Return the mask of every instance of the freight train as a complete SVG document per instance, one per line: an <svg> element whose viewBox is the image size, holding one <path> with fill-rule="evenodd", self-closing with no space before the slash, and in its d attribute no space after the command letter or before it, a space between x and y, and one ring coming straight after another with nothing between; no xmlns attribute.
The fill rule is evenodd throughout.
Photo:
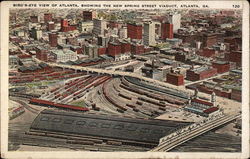
<svg viewBox="0 0 250 159"><path fill-rule="evenodd" d="M53 102L40 99L34 98L33 97L30 101L30 104L38 105L43 106L52 107L66 109L78 111L89 111L89 109L84 107L79 107L77 106L64 104L58 103Z"/></svg>

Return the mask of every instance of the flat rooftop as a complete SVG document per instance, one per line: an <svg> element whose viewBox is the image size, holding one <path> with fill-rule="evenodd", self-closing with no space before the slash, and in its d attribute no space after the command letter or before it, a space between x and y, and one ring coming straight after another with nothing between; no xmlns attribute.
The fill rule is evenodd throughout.
<svg viewBox="0 0 250 159"><path fill-rule="evenodd" d="M82 113L64 112L60 112L49 110L44 110L38 115L31 125L31 129L46 131L83 135L94 137L109 139L132 141L148 143L158 144L160 138L170 133L175 129L179 127L191 124L191 123L166 120L150 119L143 119L131 118L112 116L92 114Z"/></svg>

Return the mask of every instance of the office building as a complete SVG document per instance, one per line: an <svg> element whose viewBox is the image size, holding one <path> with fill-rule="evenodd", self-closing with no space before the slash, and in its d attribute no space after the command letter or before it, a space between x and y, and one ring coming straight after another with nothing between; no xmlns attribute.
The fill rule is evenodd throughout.
<svg viewBox="0 0 250 159"><path fill-rule="evenodd" d="M95 17L96 19L96 12L94 11L83 11L82 16L83 14L83 21L92 21Z"/></svg>
<svg viewBox="0 0 250 159"><path fill-rule="evenodd" d="M177 86L184 85L184 76L182 74L170 72L170 73L167 74L167 83L169 83Z"/></svg>
<svg viewBox="0 0 250 159"><path fill-rule="evenodd" d="M161 24L161 38L165 40L167 39L165 38L172 39L173 39L173 24L167 23L165 22Z"/></svg>
<svg viewBox="0 0 250 159"><path fill-rule="evenodd" d="M92 33L94 25L93 26L93 21L86 21L84 22L80 22L79 27L79 31L83 33Z"/></svg>
<svg viewBox="0 0 250 159"><path fill-rule="evenodd" d="M66 49L64 50L53 50L51 51L51 55L55 57L53 58L57 61L55 62L66 62L70 60L70 61L74 61L77 60L77 53L71 50Z"/></svg>
<svg viewBox="0 0 250 159"><path fill-rule="evenodd" d="M49 33L49 43L51 47L57 47L58 42L57 41L57 34L55 33Z"/></svg>
<svg viewBox="0 0 250 159"><path fill-rule="evenodd" d="M127 26L127 34L128 38L135 39L142 39L142 26L141 24L133 23L128 23Z"/></svg>
<svg viewBox="0 0 250 159"><path fill-rule="evenodd" d="M107 25L106 21L98 19L94 19L93 22L93 34L97 36L100 35L104 35L104 30L106 29Z"/></svg>
<svg viewBox="0 0 250 159"><path fill-rule="evenodd" d="M151 46L151 45L155 45L155 24L152 22L148 22L150 23L144 23L144 30L143 41L144 45Z"/></svg>
<svg viewBox="0 0 250 159"><path fill-rule="evenodd" d="M47 30L50 31L54 30L55 29L55 25L54 22L50 22L52 21L48 22L47 26Z"/></svg>
<svg viewBox="0 0 250 159"><path fill-rule="evenodd" d="M173 23L173 32L177 32L178 30L179 28L180 30L181 24L181 15L179 14L173 14L169 16L169 21L172 25Z"/></svg>

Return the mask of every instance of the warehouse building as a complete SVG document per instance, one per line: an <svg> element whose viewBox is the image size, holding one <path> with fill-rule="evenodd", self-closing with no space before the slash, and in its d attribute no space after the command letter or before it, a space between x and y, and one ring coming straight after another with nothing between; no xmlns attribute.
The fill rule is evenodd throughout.
<svg viewBox="0 0 250 159"><path fill-rule="evenodd" d="M187 80L194 81L203 80L203 79L211 77L217 74L217 69L215 68L211 68L207 66L201 66L203 67L196 68L192 68L189 70L187 70L186 75Z"/></svg>

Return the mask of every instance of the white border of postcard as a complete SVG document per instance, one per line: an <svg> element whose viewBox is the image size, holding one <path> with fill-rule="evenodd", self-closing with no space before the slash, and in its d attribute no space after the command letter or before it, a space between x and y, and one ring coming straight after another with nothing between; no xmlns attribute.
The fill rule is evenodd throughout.
<svg viewBox="0 0 250 159"><path fill-rule="evenodd" d="M247 1L73 1L69 2L63 1L6 1L1 3L1 53L1 102L1 157L4 158L69 158L77 158L194 158L248 158L249 154L249 5ZM55 8L61 8L58 4L79 4L101 4L103 7L95 9L112 8L112 4L155 4L159 7L159 4L168 5L172 7L158 8L160 9L191 9L193 8L182 8L181 5L195 4L199 5L200 9L207 9L202 7L204 5L208 5L210 9L237 9L232 6L237 5L241 6L238 9L243 9L243 32L242 41L243 55L242 64L243 71L242 94L243 98L242 105L242 119L243 123L242 130L242 151L239 153L215 153L211 152L201 153L168 152L164 153L160 152L114 152L110 153L106 152L91 152L71 151L73 152L65 151L47 151L41 152L21 151L8 151L8 68L8 40L9 26L8 28L9 20L9 9L13 8L13 4L23 4L23 6L18 8L37 8L42 9ZM39 7L39 4L49 4L49 7ZM128 7L125 9L139 9L135 7ZM104 7L103 4L111 5L111 7ZM149 7L139 8L142 9L153 9ZM29 7L25 7L25 4L30 4ZM126 7L114 8L117 9L123 9ZM69 8L68 6L63 8Z"/></svg>

